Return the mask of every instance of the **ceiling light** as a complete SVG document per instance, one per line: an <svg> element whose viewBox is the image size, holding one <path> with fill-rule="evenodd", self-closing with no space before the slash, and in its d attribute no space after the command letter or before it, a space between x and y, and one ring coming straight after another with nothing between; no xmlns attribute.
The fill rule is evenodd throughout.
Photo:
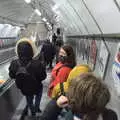
<svg viewBox="0 0 120 120"><path fill-rule="evenodd" d="M48 25L49 25L49 22L45 23Z"/></svg>
<svg viewBox="0 0 120 120"><path fill-rule="evenodd" d="M35 13L39 16L41 16L41 12L37 9L35 9Z"/></svg>
<svg viewBox="0 0 120 120"><path fill-rule="evenodd" d="M31 0L24 0L27 4L31 3Z"/></svg>
<svg viewBox="0 0 120 120"><path fill-rule="evenodd" d="M55 11L57 8L58 10L59 4L57 4L53 6L52 10Z"/></svg>
<svg viewBox="0 0 120 120"><path fill-rule="evenodd" d="M52 26L50 25L47 26L51 29L52 29Z"/></svg>
<svg viewBox="0 0 120 120"><path fill-rule="evenodd" d="M41 19L45 22L48 20L45 18Z"/></svg>

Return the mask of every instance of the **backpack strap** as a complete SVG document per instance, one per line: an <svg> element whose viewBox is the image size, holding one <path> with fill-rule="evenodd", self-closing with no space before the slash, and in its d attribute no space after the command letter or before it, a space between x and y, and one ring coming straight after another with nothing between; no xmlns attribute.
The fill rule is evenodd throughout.
<svg viewBox="0 0 120 120"><path fill-rule="evenodd" d="M60 86L61 94L65 96L64 86L63 82L60 82Z"/></svg>
<svg viewBox="0 0 120 120"><path fill-rule="evenodd" d="M60 69L64 67L66 67L73 68L68 64L63 64L63 65L59 67L56 71L56 76L57 76ZM64 86L63 82L60 82L60 86L61 94L65 96Z"/></svg>
<svg viewBox="0 0 120 120"><path fill-rule="evenodd" d="M31 60L28 64L23 66L24 67L27 69L30 65L31 64ZM20 66L18 67L22 66L21 62L23 61L17 60L17 64Z"/></svg>

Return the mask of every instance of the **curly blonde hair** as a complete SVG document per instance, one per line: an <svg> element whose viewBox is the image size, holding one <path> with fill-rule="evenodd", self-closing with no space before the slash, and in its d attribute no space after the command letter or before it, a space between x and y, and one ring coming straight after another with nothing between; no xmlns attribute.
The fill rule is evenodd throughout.
<svg viewBox="0 0 120 120"><path fill-rule="evenodd" d="M100 113L104 110L107 103L109 102L110 98L110 93L108 89L105 84L102 83L100 78L95 77L93 74L89 73L85 73L81 75L73 80L72 81L69 88L68 93L68 95L69 103L73 112L78 114L82 113L84 115L83 120L97 120L98 117Z"/></svg>

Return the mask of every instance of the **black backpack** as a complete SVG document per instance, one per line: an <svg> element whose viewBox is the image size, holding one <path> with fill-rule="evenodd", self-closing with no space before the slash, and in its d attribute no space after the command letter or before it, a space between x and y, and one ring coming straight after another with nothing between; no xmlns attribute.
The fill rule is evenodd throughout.
<svg viewBox="0 0 120 120"><path fill-rule="evenodd" d="M21 91L24 95L30 95L35 94L35 91L36 93L38 83L34 75L28 72L28 70L27 70L31 64L31 62L30 62L25 66L22 65L20 61L17 61L18 65L18 68L16 74L16 80L15 81L16 85Z"/></svg>

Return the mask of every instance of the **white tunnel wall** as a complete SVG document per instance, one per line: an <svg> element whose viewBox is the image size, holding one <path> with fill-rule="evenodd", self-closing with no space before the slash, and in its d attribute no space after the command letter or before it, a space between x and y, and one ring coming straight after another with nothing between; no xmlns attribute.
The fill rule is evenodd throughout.
<svg viewBox="0 0 120 120"><path fill-rule="evenodd" d="M89 1L91 0L86 0L86 3L92 13L99 25L104 34L119 33L120 33L120 26L119 28L120 22L120 13L116 6L114 2L114 0L95 0Z"/></svg>
<svg viewBox="0 0 120 120"><path fill-rule="evenodd" d="M38 35L40 40L45 40L47 37L47 33L48 31L45 26L44 23L37 23L39 24L32 23L34 24L29 24L26 29L26 30L21 33L21 37L29 37L27 38L36 37Z"/></svg>
<svg viewBox="0 0 120 120"><path fill-rule="evenodd" d="M110 91L111 95L111 99L107 107L112 109L116 112L118 116L118 120L120 120L120 98L117 93L116 90L114 77L116 76L113 76L113 65L115 58L116 53L119 41L119 38L118 40L117 38L115 42L114 39L105 39L106 46L109 56L107 60L107 64L104 66L106 66L103 77L104 80L102 81L106 83ZM87 50L86 48L88 48L87 46L89 46L91 47L91 43L93 39L89 39L77 38L78 37L74 38L67 38L66 36L66 43L72 45L73 48L76 54L76 58L77 64L89 64L89 66L91 62L90 55L90 51L89 49ZM94 69L95 67L94 72L96 76L101 77L101 70L99 69L101 65L99 60L101 51L102 51L104 51L105 54L106 48L105 50L102 46L102 50L101 49L101 47L102 39L95 39L96 43L97 51L96 57L96 61L94 65ZM84 49L84 45L83 44L87 45L86 46L85 48L87 51L85 53L83 49ZM103 53L102 55L104 56ZM83 57L84 54L84 59ZM105 64L104 61L103 63ZM87 52L87 56L86 54Z"/></svg>
<svg viewBox="0 0 120 120"><path fill-rule="evenodd" d="M0 37L17 37L20 31L20 27L16 26L13 26L9 24L0 24Z"/></svg>
<svg viewBox="0 0 120 120"><path fill-rule="evenodd" d="M119 28L120 20L120 12L116 5L114 0L66 0L64 1L59 1L61 2L55 1L57 5L58 3L59 5L60 6L56 9L59 11L60 11L63 21L68 21L67 23L65 22L65 23L68 27L68 29L71 28L71 34L76 35L76 33L80 35L93 34L112 34L116 33L116 34L120 33L120 26ZM118 4L119 5L120 5L120 1L118 0L117 0ZM68 31L70 32L69 29Z"/></svg>
<svg viewBox="0 0 120 120"><path fill-rule="evenodd" d="M88 29L89 34L94 34L92 33L100 34L100 32L98 28L95 24L95 23L87 10L84 5L82 1L78 0L73 1L71 0L71 3L76 10L76 11L79 15L79 17L78 21L83 21L82 25L83 23L84 25L83 24L84 29L86 27L87 31Z"/></svg>
<svg viewBox="0 0 120 120"><path fill-rule="evenodd" d="M73 25L74 23L74 27L75 26L77 30L74 30L73 33L78 33L79 31L79 33L83 34L87 34L87 32L84 27L80 20L79 19L77 15L74 11L74 9L69 5L71 4L67 3L63 6L65 6L67 11L66 10L68 17L69 15L70 21ZM69 25L70 25L70 24L69 23ZM82 32L83 33L81 33L81 32Z"/></svg>
<svg viewBox="0 0 120 120"><path fill-rule="evenodd" d="M48 22L55 24L55 15L61 16L60 17L60 22L64 24L61 26L68 26L65 31L74 35L98 34L102 34L100 33L107 34L119 34L120 32L120 26L119 28L120 22L120 0L52 0L44 1L43 8L42 8L36 3L27 4L23 1L25 0L20 1L12 0L7 0L5 1L1 0L0 3L0 10L2 11L0 14L0 22L3 23L10 23L18 24L18 25L31 23L35 22L35 23L40 21L42 17L44 17L48 18ZM41 17L34 13L33 9L34 7L38 8L41 12L42 13ZM56 5L59 7L56 7L55 11L51 9L53 9L54 5ZM53 3L48 7L47 8L48 3ZM40 2L43 0L35 0ZM50 12L44 12L46 11L52 11ZM59 14L60 11L60 15Z"/></svg>

